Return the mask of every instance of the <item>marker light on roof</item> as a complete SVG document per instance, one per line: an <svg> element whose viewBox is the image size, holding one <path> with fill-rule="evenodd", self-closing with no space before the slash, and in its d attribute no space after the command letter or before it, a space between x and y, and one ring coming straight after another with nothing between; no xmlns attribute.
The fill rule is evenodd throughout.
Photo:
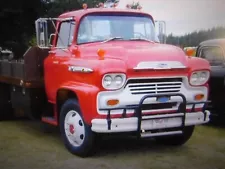
<svg viewBox="0 0 225 169"><path fill-rule="evenodd" d="M140 10L143 8L140 6L138 6L137 9Z"/></svg>
<svg viewBox="0 0 225 169"><path fill-rule="evenodd" d="M130 9L132 7L130 6L132 5L128 4L125 6Z"/></svg>
<svg viewBox="0 0 225 169"><path fill-rule="evenodd" d="M118 6L117 5L119 4L115 3L113 5L114 8Z"/></svg>
<svg viewBox="0 0 225 169"><path fill-rule="evenodd" d="M83 4L83 9L87 9L87 7L88 7L86 3Z"/></svg>
<svg viewBox="0 0 225 169"><path fill-rule="evenodd" d="M102 8L104 7L104 3L99 3L99 7Z"/></svg>

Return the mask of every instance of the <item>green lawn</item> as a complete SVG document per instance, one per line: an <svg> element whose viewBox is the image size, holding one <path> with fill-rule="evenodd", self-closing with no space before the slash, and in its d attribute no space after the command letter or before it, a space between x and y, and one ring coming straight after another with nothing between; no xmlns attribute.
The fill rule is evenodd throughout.
<svg viewBox="0 0 225 169"><path fill-rule="evenodd" d="M82 168L87 169L95 168L102 169L160 169L168 168L177 169L225 169L225 128L214 127L210 126L201 126L197 127L191 140L185 145L181 147L175 148L157 145L153 140L146 140L138 141L135 139L128 138L106 139L100 142L97 154L93 157L84 159L77 157L71 154L65 149L63 144L57 131L48 134L43 132L39 123L28 121L13 121L9 122L0 122L0 169L64 169L78 169Z"/></svg>

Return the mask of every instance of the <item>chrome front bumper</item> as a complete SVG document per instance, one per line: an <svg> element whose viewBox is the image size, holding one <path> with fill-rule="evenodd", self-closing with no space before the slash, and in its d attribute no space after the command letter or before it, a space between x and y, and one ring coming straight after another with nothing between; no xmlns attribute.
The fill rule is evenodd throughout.
<svg viewBox="0 0 225 169"><path fill-rule="evenodd" d="M146 137L166 135L177 134L181 134L182 130L185 126L198 125L203 124L209 122L210 111L204 109L209 101L201 102L187 102L185 96L179 93L175 93L173 94L161 94L147 95L143 97L140 101L138 105L128 105L124 107L120 107L112 108L100 109L108 112L106 119L92 119L92 131L99 133L127 132L137 131L138 137ZM178 96L182 98L182 102L175 113L165 114L151 115L147 115L143 116L142 111L143 104L146 99L154 97L159 97L162 96L167 96L169 97L174 96ZM118 110L123 108L122 118L111 118L110 112L113 110ZM163 132L153 132L159 129L163 129L176 128L180 128L180 130ZM134 108L135 112L133 117L127 117L126 111ZM201 111L194 112L196 104L202 104L204 105ZM192 105L191 112L186 113L186 105Z"/></svg>

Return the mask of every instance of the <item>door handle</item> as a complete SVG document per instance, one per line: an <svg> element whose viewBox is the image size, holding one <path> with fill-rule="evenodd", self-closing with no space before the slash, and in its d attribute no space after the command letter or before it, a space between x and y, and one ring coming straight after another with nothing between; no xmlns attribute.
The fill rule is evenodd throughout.
<svg viewBox="0 0 225 169"><path fill-rule="evenodd" d="M59 64L59 61L53 61L53 64Z"/></svg>
<svg viewBox="0 0 225 169"><path fill-rule="evenodd" d="M57 52L55 51L49 51L50 54L55 54Z"/></svg>

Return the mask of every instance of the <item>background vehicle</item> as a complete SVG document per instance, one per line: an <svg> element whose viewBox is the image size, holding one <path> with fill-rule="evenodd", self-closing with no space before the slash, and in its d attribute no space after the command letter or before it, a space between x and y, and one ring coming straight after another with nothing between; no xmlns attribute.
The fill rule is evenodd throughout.
<svg viewBox="0 0 225 169"><path fill-rule="evenodd" d="M24 56L17 60L1 60L1 74L0 78L2 94L1 99L1 108L8 108L1 113L8 113L12 110L22 109L30 118L38 118L46 123L59 126L64 143L67 149L72 153L83 157L89 155L94 146L95 141L98 134L111 133L128 133L135 134L138 138L149 137L155 137L161 143L172 145L182 145L191 138L195 125L203 124L208 122L210 113L204 106L207 102L208 86L207 82L209 78L210 68L209 64L206 60L199 58L188 58L182 49L171 45L161 44L156 33L154 22L152 16L139 10L108 8L98 8L88 9L84 4L84 9L65 13L56 18L41 18L36 21L36 31L38 47L32 47L28 49ZM51 26L56 29L55 34L50 33Z"/></svg>
<svg viewBox="0 0 225 169"><path fill-rule="evenodd" d="M211 72L209 84L210 88L209 93L209 100L211 100L211 102L208 107L208 109L210 109L212 117L212 121L217 122L215 121L219 122L221 120L224 124L225 112L225 106L224 108L225 102L225 51L225 39L212 39L210 40L204 41L200 43L197 50L196 57L203 58L208 60L211 66Z"/></svg>

